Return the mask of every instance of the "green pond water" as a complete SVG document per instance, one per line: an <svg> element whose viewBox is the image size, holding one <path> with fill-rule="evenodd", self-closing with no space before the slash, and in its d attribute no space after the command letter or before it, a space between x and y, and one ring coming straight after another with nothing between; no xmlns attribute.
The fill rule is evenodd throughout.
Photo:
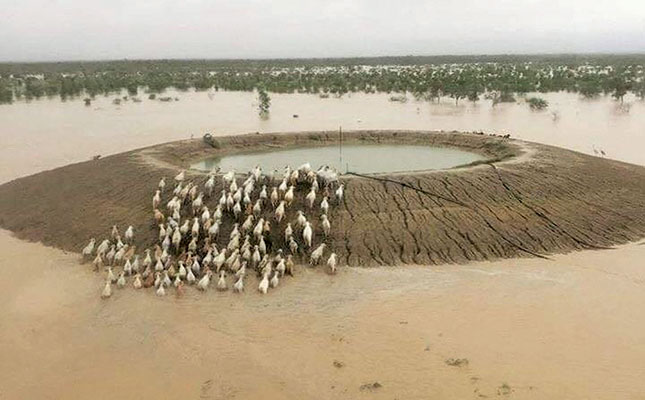
<svg viewBox="0 0 645 400"><path fill-rule="evenodd" d="M234 170L241 173L248 171L258 165L266 172L276 169L281 170L287 165L297 167L308 161L315 170L324 165L332 167L341 172L374 173L399 172L423 170L444 169L467 164L484 158L477 154L457 149L414 145L371 145L347 145L342 147L342 163L339 146L310 147L291 149L286 149L229 155L219 158L215 157L203 160L193 165L192 168L205 171L209 171L218 167L225 171Z"/></svg>

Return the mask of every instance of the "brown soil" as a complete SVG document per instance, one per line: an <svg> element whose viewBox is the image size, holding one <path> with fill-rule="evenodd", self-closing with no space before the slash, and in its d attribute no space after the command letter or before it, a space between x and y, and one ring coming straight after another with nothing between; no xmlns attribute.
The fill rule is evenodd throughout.
<svg viewBox="0 0 645 400"><path fill-rule="evenodd" d="M352 265L437 264L522 256L531 256L582 249L607 247L645 237L645 167L593 157L554 147L467 133L371 131L344 132L346 142L422 143L438 146L455 146L485 154L490 163L449 170L364 177L346 176L345 202L331 209L332 235L330 245L339 254L342 263ZM14 232L18 237L73 251L80 251L90 237L105 238L114 223L124 230L127 225L135 226L136 243L140 249L155 244L157 233L151 215L151 199L160 176L173 177L180 168L201 157L275 147L322 145L338 141L338 134L331 132L247 135L216 138L219 148L215 149L198 140L175 142L67 166L16 180L0 186L0 226ZM207 176L192 170L188 179L202 183ZM281 244L282 229L273 228L273 242ZM290 210L305 209L301 203ZM211 206L218 196L206 203Z"/></svg>

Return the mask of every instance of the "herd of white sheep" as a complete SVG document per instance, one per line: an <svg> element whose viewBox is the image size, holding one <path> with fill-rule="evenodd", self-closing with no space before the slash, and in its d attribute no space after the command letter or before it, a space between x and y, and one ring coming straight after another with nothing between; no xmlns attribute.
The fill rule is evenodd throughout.
<svg viewBox="0 0 645 400"><path fill-rule="evenodd" d="M329 273L335 274L338 261L334 251L326 255L327 241L331 232L329 209L332 204L339 204L343 199L344 185L339 183L337 173L329 167L322 167L315 172L307 162L296 169L285 167L282 174L276 170L265 176L257 165L250 171L238 186L240 178L233 170L221 175L220 170L210 173L203 186L190 181L183 170L174 177L174 188L167 188L166 178L161 178L152 200L153 219L158 231L158 243L152 248L146 249L143 255L136 254L134 226L129 226L122 237L117 227L113 225L110 236L98 245L93 237L82 251L83 260L91 260L96 271L106 271L106 281L101 295L105 298L111 297L113 284L123 289L130 283L135 289L154 287L158 296L165 296L172 286L180 296L185 284L194 285L200 290L207 290L214 279L216 290L225 291L231 286L234 292L243 292L247 275L255 272L259 278L258 290L264 294L276 287L285 275L293 276L294 264L300 260L316 267L324 259ZM304 205L303 209L297 210L293 221L286 220L287 211L296 204ZM280 231L278 243L273 243L270 233L272 229ZM217 179L221 179L221 192L217 196L216 192ZM299 195L303 202L296 201Z"/></svg>

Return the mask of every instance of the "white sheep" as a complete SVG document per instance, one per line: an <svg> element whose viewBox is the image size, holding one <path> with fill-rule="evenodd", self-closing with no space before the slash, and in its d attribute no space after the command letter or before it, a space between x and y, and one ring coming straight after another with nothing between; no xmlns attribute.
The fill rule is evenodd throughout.
<svg viewBox="0 0 645 400"><path fill-rule="evenodd" d="M125 238L127 242L131 243L133 242L134 234L134 229L132 225L129 225L125 232Z"/></svg>
<svg viewBox="0 0 645 400"><path fill-rule="evenodd" d="M152 206L153 210L158 208L161 203L161 191L159 190L158 189L155 193L155 194L152 199Z"/></svg>
<svg viewBox="0 0 645 400"><path fill-rule="evenodd" d="M311 254L310 264L313 265L317 265L322 257L325 249L326 245L325 243L321 243Z"/></svg>
<svg viewBox="0 0 645 400"><path fill-rule="evenodd" d="M208 288L212 274L212 271L208 270L206 274L201 278L197 285L198 289L204 291Z"/></svg>
<svg viewBox="0 0 645 400"><path fill-rule="evenodd" d="M245 277L241 276L237 278L237 280L233 286L233 291L237 293L239 293L243 292L244 288L243 279Z"/></svg>
<svg viewBox="0 0 645 400"><path fill-rule="evenodd" d="M226 275L224 270L221 270L219 274L219 278L216 287L218 291L225 291L228 289L227 284L225 277Z"/></svg>
<svg viewBox="0 0 645 400"><path fill-rule="evenodd" d="M329 267L331 275L336 273L337 258L336 253L334 253L332 252L329 257L327 261L327 266Z"/></svg>
<svg viewBox="0 0 645 400"><path fill-rule="evenodd" d="M110 242L108 239L106 239L102 241L97 248L97 254L103 255L109 250Z"/></svg>
<svg viewBox="0 0 645 400"><path fill-rule="evenodd" d="M313 231L310 223L305 221L305 225L303 231L303 239L308 247L312 247L313 235Z"/></svg>
<svg viewBox="0 0 645 400"><path fill-rule="evenodd" d="M279 272L275 271L273 276L270 281L270 284L272 288L276 288L277 287L279 283L278 273Z"/></svg>
<svg viewBox="0 0 645 400"><path fill-rule="evenodd" d="M288 242L291 237L292 237L293 233L293 229L291 225L291 223L287 223L287 227L285 229L285 233L284 231L285 237L285 242Z"/></svg>
<svg viewBox="0 0 645 400"><path fill-rule="evenodd" d="M291 185L286 193L285 193L284 197L285 203L286 201L287 206L289 206L292 204L294 197L294 187L295 186Z"/></svg>
<svg viewBox="0 0 645 400"><path fill-rule="evenodd" d="M91 238L88 244L83 248L82 253L83 258L85 259L89 258L93 254L95 245L95 238Z"/></svg>
<svg viewBox="0 0 645 400"><path fill-rule="evenodd" d="M335 194L337 201L337 203L341 203L343 198L344 190L344 184L340 184L338 188L336 189Z"/></svg>
<svg viewBox="0 0 645 400"><path fill-rule="evenodd" d="M321 223L323 230L324 236L327 237L329 236L331 228L330 222L327 216L328 215L322 214L321 217Z"/></svg>
<svg viewBox="0 0 645 400"><path fill-rule="evenodd" d="M269 273L265 273L263 276L263 277L258 286L258 290L263 294L266 294L268 290L269 286L269 279L268 277Z"/></svg>
<svg viewBox="0 0 645 400"><path fill-rule="evenodd" d="M280 223L285 213L285 200L284 200L282 201L281 201L277 208L276 208L274 213L275 217L275 220L279 223Z"/></svg>
<svg viewBox="0 0 645 400"><path fill-rule="evenodd" d="M215 176L212 174L211 174L205 184L205 190L209 198L211 196L215 185Z"/></svg>
<svg viewBox="0 0 645 400"><path fill-rule="evenodd" d="M174 178L175 181L179 183L183 182L185 178L185 170L181 170L179 174L177 174Z"/></svg>
<svg viewBox="0 0 645 400"><path fill-rule="evenodd" d="M315 204L316 195L316 191L312 188L308 194L307 193L306 200L308 205L310 209L313 208L314 202Z"/></svg>
<svg viewBox="0 0 645 400"><path fill-rule="evenodd" d="M326 214L328 213L329 205L327 196L324 196L320 204L320 206L322 213Z"/></svg>
<svg viewBox="0 0 645 400"><path fill-rule="evenodd" d="M105 298L109 298L112 294L111 285L111 281L108 280L106 283L104 288L101 294L101 297L105 299Z"/></svg>

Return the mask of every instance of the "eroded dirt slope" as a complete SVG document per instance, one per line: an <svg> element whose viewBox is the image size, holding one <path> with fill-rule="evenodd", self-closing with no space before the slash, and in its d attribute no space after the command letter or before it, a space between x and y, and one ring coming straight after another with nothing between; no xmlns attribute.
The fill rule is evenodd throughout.
<svg viewBox="0 0 645 400"><path fill-rule="evenodd" d="M352 265L436 264L524 256L539 256L578 249L606 247L645 237L645 167L588 156L554 147L531 144L531 155L520 155L520 143L471 133L390 132L348 132L344 134L347 141L426 143L436 145L457 145L486 155L492 162L468 168L413 174L382 175L366 177L347 176L345 201L331 209L332 237L329 241L344 263ZM19 179L0 186L0 226L12 231L19 237L78 252L90 237L104 238L115 223L123 230L130 224L136 227L136 243L140 249L153 245L158 233L151 217L151 198L160 177L172 177L180 167L200 156L246 151L260 148L323 144L337 140L337 133L321 132L304 134L248 135L217 139L219 148L213 149L199 140L177 142L72 165ZM283 224L272 231L273 242L281 245ZM297 204L288 212L286 220L292 220L296 210L305 208L303 204ZM201 184L206 176L195 172L188 177ZM215 205L217 195L207 205ZM320 226L314 224L320 237Z"/></svg>

